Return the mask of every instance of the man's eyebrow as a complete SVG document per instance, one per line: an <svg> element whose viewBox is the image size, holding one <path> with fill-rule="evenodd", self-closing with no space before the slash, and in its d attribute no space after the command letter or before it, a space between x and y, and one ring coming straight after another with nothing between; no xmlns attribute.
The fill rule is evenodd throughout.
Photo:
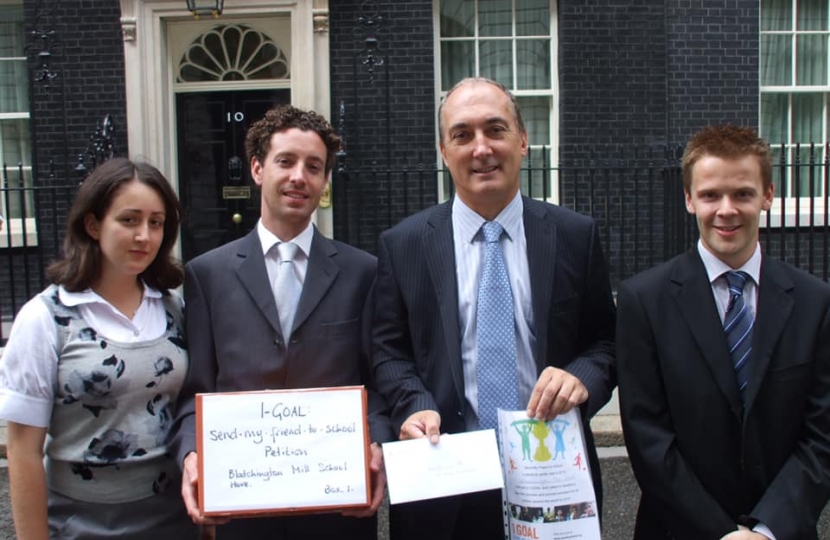
<svg viewBox="0 0 830 540"><path fill-rule="evenodd" d="M509 123L507 119L503 117L499 116L492 116L494 117L489 117L484 121L486 125L498 124L502 123L507 125ZM469 128L470 123L466 121L462 121L456 123L449 126L449 131L460 129Z"/></svg>

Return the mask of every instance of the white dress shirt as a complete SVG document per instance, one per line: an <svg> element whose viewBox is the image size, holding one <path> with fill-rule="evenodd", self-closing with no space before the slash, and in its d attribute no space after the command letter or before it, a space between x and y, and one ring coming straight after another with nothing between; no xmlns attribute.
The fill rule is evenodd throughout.
<svg viewBox="0 0 830 540"><path fill-rule="evenodd" d="M273 293L276 298L275 283L280 259L279 250L275 248L282 241L265 227L260 219L257 225L257 231L261 244L270 285ZM284 242L292 242L298 245L297 253L293 262L294 269L301 284L303 284L308 269L308 256L313 238L313 225L310 221L308 225L297 237Z"/></svg>
<svg viewBox="0 0 830 540"><path fill-rule="evenodd" d="M714 255L704 245L700 239L698 245L698 251L704 264L721 321L723 322L730 298L727 282L723 274L729 271L742 271L747 273L750 277L744 288L743 296L748 310L754 322L756 318L760 280L760 269L762 257L759 243L749 260L739 268L732 268ZM757 523L752 531L764 535L773 540L777 540L770 529L762 523Z"/></svg>

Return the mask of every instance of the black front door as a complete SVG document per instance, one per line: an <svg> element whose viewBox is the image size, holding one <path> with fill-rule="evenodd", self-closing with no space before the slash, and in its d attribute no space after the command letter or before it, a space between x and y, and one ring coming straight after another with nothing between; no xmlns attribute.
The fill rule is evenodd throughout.
<svg viewBox="0 0 830 540"><path fill-rule="evenodd" d="M182 227L182 255L185 262L200 254L246 234L255 226L260 214L260 195L250 176L250 166L245 157L244 136L250 124L262 118L267 110L277 104L290 103L290 90L229 91L177 94L178 164L179 192L186 219Z"/></svg>

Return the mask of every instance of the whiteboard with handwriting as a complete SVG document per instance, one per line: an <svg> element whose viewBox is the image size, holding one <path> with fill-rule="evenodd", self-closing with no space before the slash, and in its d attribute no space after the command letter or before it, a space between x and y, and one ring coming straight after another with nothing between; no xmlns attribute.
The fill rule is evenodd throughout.
<svg viewBox="0 0 830 540"><path fill-rule="evenodd" d="M368 505L370 498L368 472L368 434L366 424L366 400L364 387L341 387L323 389L197 394L197 441L200 475L200 505L204 515L224 515L269 514L297 511L323 511Z"/></svg>

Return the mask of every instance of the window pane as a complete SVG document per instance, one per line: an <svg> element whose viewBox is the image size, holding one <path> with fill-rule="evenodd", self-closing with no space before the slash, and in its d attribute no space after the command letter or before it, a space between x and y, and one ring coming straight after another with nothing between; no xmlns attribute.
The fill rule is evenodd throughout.
<svg viewBox="0 0 830 540"><path fill-rule="evenodd" d="M517 100L519 104L528 135L528 142L532 145L550 145L550 121L551 97L518 97Z"/></svg>
<svg viewBox="0 0 830 540"><path fill-rule="evenodd" d="M818 195L819 185L823 168L820 163L821 159L821 146L812 148L808 145L800 147L798 154L799 164L797 171L798 177L797 182L793 182L794 190L797 185L798 191L791 193L791 195L801 197L813 197ZM811 190L811 185L815 187ZM813 166L810 166L811 162Z"/></svg>
<svg viewBox="0 0 830 540"><path fill-rule="evenodd" d="M4 5L0 5L0 57L21 57L25 56L24 49L23 9L21 5L14 6Z"/></svg>
<svg viewBox="0 0 830 540"><path fill-rule="evenodd" d="M792 0L761 0L761 31L780 30L792 30Z"/></svg>
<svg viewBox="0 0 830 540"><path fill-rule="evenodd" d="M792 84L792 44L790 36L768 35L761 35L761 86L779 86Z"/></svg>
<svg viewBox="0 0 830 540"><path fill-rule="evenodd" d="M0 149L2 149L2 163L11 166L16 166L19 162L30 166L30 158L31 152L30 147L29 124L29 120L2 120L0 123Z"/></svg>
<svg viewBox="0 0 830 540"><path fill-rule="evenodd" d="M551 193L551 185L550 181L551 173L550 149L546 147L531 147L522 162L520 176L521 190L524 195L534 198L550 197Z"/></svg>
<svg viewBox="0 0 830 540"><path fill-rule="evenodd" d="M551 85L551 79L550 40L517 40L517 88L521 90L530 89L549 89Z"/></svg>
<svg viewBox="0 0 830 540"><path fill-rule="evenodd" d="M440 25L441 37L470 37L474 36L474 2L466 0L441 0L440 5Z"/></svg>
<svg viewBox="0 0 830 540"><path fill-rule="evenodd" d="M516 35L520 36L539 35L550 35L550 0L523 0L516 3Z"/></svg>
<svg viewBox="0 0 830 540"><path fill-rule="evenodd" d="M512 23L511 0L479 0L479 32L480 36L508 36L512 35Z"/></svg>
<svg viewBox="0 0 830 540"><path fill-rule="evenodd" d="M441 54L442 90L447 91L459 81L464 78L475 75L474 42L470 41L441 42Z"/></svg>
<svg viewBox="0 0 830 540"><path fill-rule="evenodd" d="M771 144L784 144L788 142L787 135L788 131L789 103L789 94L762 94L760 106L761 131L760 135Z"/></svg>
<svg viewBox="0 0 830 540"><path fill-rule="evenodd" d="M0 60L0 113L28 112L29 108L27 72L25 59L23 60Z"/></svg>
<svg viewBox="0 0 830 540"><path fill-rule="evenodd" d="M513 74L512 43L508 40L488 40L480 42L480 67L479 74L497 81L509 89L513 89Z"/></svg>
<svg viewBox="0 0 830 540"><path fill-rule="evenodd" d="M799 35L797 38L797 85L827 85L827 57L828 53L827 44L827 36L819 35Z"/></svg>
<svg viewBox="0 0 830 540"><path fill-rule="evenodd" d="M783 152L781 148L772 148L772 181L775 188L775 195L777 196L782 193L786 193L786 191L782 191L782 177L786 177L786 168L782 168L781 163L781 158Z"/></svg>
<svg viewBox="0 0 830 540"><path fill-rule="evenodd" d="M828 30L827 19L828 0L797 0L797 30Z"/></svg>
<svg viewBox="0 0 830 540"><path fill-rule="evenodd" d="M9 189L3 195L9 199L0 201L0 208L5 208L6 212L3 217L12 218L34 217L34 199L32 189L31 169L17 166L0 167L0 172L3 176L3 181L1 184ZM21 186L21 171L23 175L24 186ZM22 212L25 207L25 214ZM23 187L30 189L21 189Z"/></svg>
<svg viewBox="0 0 830 540"><path fill-rule="evenodd" d="M823 106L823 94L793 94L792 98L793 108L793 116L792 120L793 134L793 143L798 143L807 144L813 142L818 143L822 142L822 131L821 120L824 115Z"/></svg>

